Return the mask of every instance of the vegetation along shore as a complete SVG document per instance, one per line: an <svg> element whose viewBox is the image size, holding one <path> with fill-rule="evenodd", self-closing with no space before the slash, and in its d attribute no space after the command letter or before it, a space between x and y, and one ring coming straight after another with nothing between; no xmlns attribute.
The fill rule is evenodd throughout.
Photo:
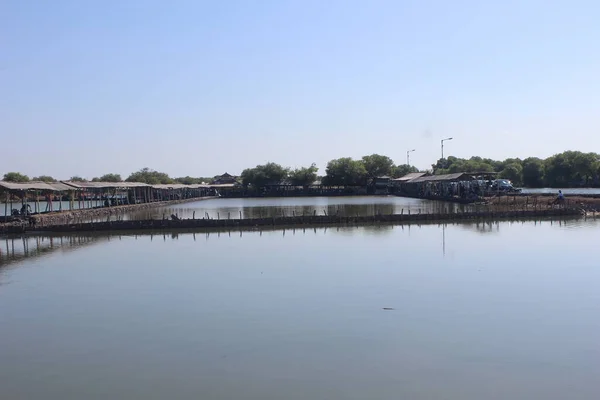
<svg viewBox="0 0 600 400"><path fill-rule="evenodd" d="M478 172L496 172L498 177L511 180L515 186L534 188L546 187L555 188L588 187L600 187L600 154L590 152L566 151L544 159L532 157L523 159L511 158L501 161L475 156L468 159L463 159L451 156L438 160L428 171L437 175L449 174L461 172L469 173ZM398 178L412 172L420 172L416 167L405 164L395 164L391 157L383 155L373 154L357 159L345 157L329 161L323 174L319 174L319 169L315 164L298 168L288 168L274 162L268 163L245 169L238 175L233 175L240 184L258 186L285 182L296 186L307 186L317 181L327 186L359 186L368 184L373 179L383 176ZM193 184L212 183L222 175L216 177L198 176L172 177L167 174L146 167L129 175L124 181L152 184ZM17 172L6 172L3 177L4 182L25 182L32 181L55 182L60 180L48 175L41 175L33 177ZM122 176L115 172L89 179L94 182L123 182ZM82 182L88 181L80 176L71 176L65 181Z"/></svg>

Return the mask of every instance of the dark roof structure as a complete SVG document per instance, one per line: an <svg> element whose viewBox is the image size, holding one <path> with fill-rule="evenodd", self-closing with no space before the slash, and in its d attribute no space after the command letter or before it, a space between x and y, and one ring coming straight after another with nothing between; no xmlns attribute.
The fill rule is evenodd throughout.
<svg viewBox="0 0 600 400"><path fill-rule="evenodd" d="M427 174L424 172L413 172L415 173L410 173L399 178L393 179L393 181L398 182L407 182L417 178L419 178Z"/></svg>
<svg viewBox="0 0 600 400"><path fill-rule="evenodd" d="M61 182L45 182L39 181L25 182L21 183L13 182L0 181L0 188L7 190L14 191L49 191L58 192L65 191L74 190L74 188Z"/></svg>

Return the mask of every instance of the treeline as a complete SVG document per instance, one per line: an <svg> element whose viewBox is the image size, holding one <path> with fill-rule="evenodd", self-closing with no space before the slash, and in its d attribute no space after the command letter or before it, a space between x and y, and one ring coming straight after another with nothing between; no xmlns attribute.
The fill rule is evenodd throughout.
<svg viewBox="0 0 600 400"><path fill-rule="evenodd" d="M410 172L418 172L417 168L406 165L395 165L391 158L383 155L372 154L357 160L347 157L329 161L323 176L318 175L319 169L314 163L310 166L293 169L284 167L279 164L273 162L246 169L240 174L243 185L261 186L285 183L297 186L308 186L320 179L323 185L332 186L364 186L371 182L374 178L383 176L398 177L405 175Z"/></svg>
<svg viewBox="0 0 600 400"><path fill-rule="evenodd" d="M246 169L240 175L241 182L245 185L262 186L270 184L288 183L299 186L307 186L318 180L327 185L341 185L356 186L365 185L374 178L382 176L399 177L411 172L418 172L417 168L406 165L395 165L390 157L376 154L372 154L357 160L348 157L332 160L326 165L325 175L319 176L319 169L314 163L310 166L292 169L273 162ZM211 183L216 177L193 177L189 176L173 178L166 173L153 170L149 168L145 168L130 174L125 180L131 182L141 182L149 184L164 184L177 183L188 184ZM30 179L27 175L16 172L4 173L3 181L24 182L33 181L56 182L57 180L50 176L38 176ZM122 182L121 174L109 173L92 179L91 181L110 182ZM68 181L83 182L88 181L80 176L72 176Z"/></svg>
<svg viewBox="0 0 600 400"><path fill-rule="evenodd" d="M536 187L567 187L600 186L600 155L592 152L568 151L543 159L531 157L525 159L511 158L501 161L478 157L464 159L451 156L445 159L441 159L432 165L432 173L443 174L461 172L497 172L499 177L509 179L517 186ZM396 165L390 157L377 154L373 154L357 159L347 157L335 159L328 162L324 174L320 175L318 167L314 164L307 167L290 168L271 162L243 170L239 178L244 185L261 186L272 184L288 183L298 186L308 186L319 179L323 185L334 186L359 186L368 185L375 177L388 176L394 178L403 176L411 172L418 172L417 168L404 164ZM149 168L144 168L129 175L125 180L131 182L142 182L150 184L164 184L177 183L188 184L211 183L216 177L193 177L189 176L172 178L166 173L153 170ZM14 182L42 181L55 182L53 177L44 175L31 178L18 172L5 173L3 180ZM115 182L123 181L121 175L114 173L92 178L92 181ZM86 181L78 176L72 176L69 181Z"/></svg>
<svg viewBox="0 0 600 400"><path fill-rule="evenodd" d="M144 168L136 172L131 173L125 181L132 182L141 182L149 184L170 184L174 183L191 184L199 184L205 182L207 183L212 181L215 177L199 177L195 178L188 176L184 177L172 178L166 173L155 171L149 168ZM9 172L3 175L3 180L9 182L23 183L32 181L57 182L58 180L50 176L45 175L37 176L32 178L19 172ZM92 182L123 182L122 175L116 173L110 173L91 179ZM74 182L87 182L88 180L79 176L72 176L67 180Z"/></svg>
<svg viewBox="0 0 600 400"><path fill-rule="evenodd" d="M563 188L572 187L587 187L600 186L600 155L592 152L586 153L578 151L566 151L544 159L533 157L523 159L511 158L501 161L478 157L473 157L466 159L451 157L439 160L432 167L435 174L441 174L461 172L497 172L501 178L510 179L514 185L534 188L545 187Z"/></svg>

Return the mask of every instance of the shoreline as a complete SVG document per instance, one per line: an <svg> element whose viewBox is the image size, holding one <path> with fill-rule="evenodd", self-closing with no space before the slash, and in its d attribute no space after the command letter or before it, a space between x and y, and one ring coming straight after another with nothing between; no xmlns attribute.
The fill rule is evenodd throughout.
<svg viewBox="0 0 600 400"><path fill-rule="evenodd" d="M207 200L215 199L220 197L214 196L208 196L204 197L199 197L177 200L136 204L123 205L107 207L87 208L74 210L52 211L52 212L33 214L29 216L19 217L27 219L32 217L35 221L35 225L45 226L46 225L62 225L83 220L84 219L117 216L131 212L133 212L158 207ZM9 225L22 224L27 222L16 217L16 221L0 223L0 233L2 226Z"/></svg>
<svg viewBox="0 0 600 400"><path fill-rule="evenodd" d="M343 226L385 224L426 223L438 223L468 221L490 221L535 219L555 217L582 217L582 210L575 208L546 208L548 209L518 210L493 210L469 212L455 212L431 214L398 214L348 217L323 215L267 218L239 219L182 219L178 220L164 219L113 221L94 223L73 223L58 225L37 226L35 227L22 225L10 226L1 231L6 234L39 233L108 232L145 231L164 231L181 229L202 230L257 229L268 227L287 228Z"/></svg>
<svg viewBox="0 0 600 400"><path fill-rule="evenodd" d="M586 219L584 215L570 215L527 218L468 219L454 220L436 220L412 221L381 223L344 224L316 225L298 225L260 226L256 227L248 226L242 226L235 229L231 227L217 228L182 228L160 229L155 230L147 229L91 231L81 231L63 232L34 230L23 233L0 235L1 239L10 239L34 237L51 237L55 238L66 237L83 237L144 236L154 236L186 234L224 234L248 232L276 232L301 231L319 229L333 229L403 227L433 225L443 226L456 225L472 225L501 223L552 222L559 223L589 219L595 219L600 220L600 212L593 218L590 214Z"/></svg>

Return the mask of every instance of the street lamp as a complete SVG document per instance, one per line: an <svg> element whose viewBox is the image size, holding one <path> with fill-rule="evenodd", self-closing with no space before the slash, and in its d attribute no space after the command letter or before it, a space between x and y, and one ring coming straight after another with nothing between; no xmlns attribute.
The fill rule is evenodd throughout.
<svg viewBox="0 0 600 400"><path fill-rule="evenodd" d="M407 153L407 165L410 166L410 159L409 157L410 153L415 151L415 149L411 149L413 150L408 150Z"/></svg>
<svg viewBox="0 0 600 400"><path fill-rule="evenodd" d="M444 141L448 141L453 139L454 138L450 137L441 140L441 155L442 161L444 158Z"/></svg>

